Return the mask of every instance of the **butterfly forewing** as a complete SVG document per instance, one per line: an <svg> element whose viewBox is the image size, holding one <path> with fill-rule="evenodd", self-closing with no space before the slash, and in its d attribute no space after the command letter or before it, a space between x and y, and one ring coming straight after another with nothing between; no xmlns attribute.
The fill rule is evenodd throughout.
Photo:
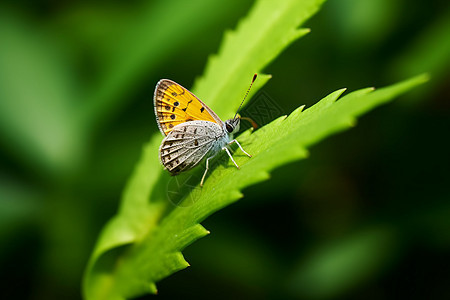
<svg viewBox="0 0 450 300"><path fill-rule="evenodd" d="M155 90L154 99L155 113L157 117L157 121L160 131L167 136L173 129L176 126L183 123L196 120L201 120L213 122L219 124L223 123L222 122L219 117L208 107L192 93L180 85L170 80L164 79L158 82Z"/></svg>

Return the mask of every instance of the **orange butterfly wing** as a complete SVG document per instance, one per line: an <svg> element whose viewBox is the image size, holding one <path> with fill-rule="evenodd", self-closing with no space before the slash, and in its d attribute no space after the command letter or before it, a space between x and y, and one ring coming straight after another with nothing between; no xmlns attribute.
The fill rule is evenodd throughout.
<svg viewBox="0 0 450 300"><path fill-rule="evenodd" d="M191 92L180 85L170 80L162 79L158 83L155 89L154 98L154 105L158 126L162 133L167 136L176 125L189 121L198 120L210 121L219 124L223 123L216 114Z"/></svg>

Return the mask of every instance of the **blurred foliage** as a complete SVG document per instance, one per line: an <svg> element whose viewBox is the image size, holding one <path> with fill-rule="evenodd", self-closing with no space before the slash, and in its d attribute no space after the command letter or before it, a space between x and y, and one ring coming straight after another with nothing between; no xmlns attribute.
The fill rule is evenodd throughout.
<svg viewBox="0 0 450 300"><path fill-rule="evenodd" d="M275 77L263 88L287 114L303 103L308 107L331 91L344 87L354 90L366 86L382 86L428 70L433 80L423 89L395 104L377 110L364 117L355 129L313 147L310 159L277 169L267 183L245 189L245 199L206 220L204 224L214 234L186 248L185 255L194 266L159 283L159 297L190 296L204 299L220 295L237 298L385 298L436 299L449 298L450 205L447 187L450 145L446 137L449 131L450 9L448 1L335 0L326 3L320 13L306 24L314 32L291 46L264 70ZM142 146L157 130L153 114L152 97L154 86L160 78L170 78L188 87L203 72L208 54L217 53L224 30L235 28L238 20L248 13L253 1L143 1L113 2L97 1L57 2L39 1L3 1L0 6L0 220L2 287L2 298L25 299L79 299L81 276L100 229L116 211L122 189L140 155ZM358 282L339 277L341 265L367 270ZM309 283L315 278L320 281L321 292ZM293 90L293 97L284 97L286 89ZM365 266L366 257L374 257Z"/></svg>

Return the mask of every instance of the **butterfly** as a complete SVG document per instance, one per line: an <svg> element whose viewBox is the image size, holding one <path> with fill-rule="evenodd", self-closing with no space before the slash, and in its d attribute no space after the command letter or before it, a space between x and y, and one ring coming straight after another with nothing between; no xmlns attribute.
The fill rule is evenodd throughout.
<svg viewBox="0 0 450 300"><path fill-rule="evenodd" d="M206 167L200 183L202 187L209 168L209 161L220 152L225 151L238 169L239 167L233 158L228 147L235 142L244 154L251 157L233 136L240 129L240 118L237 113L233 118L223 122L214 111L188 90L175 82L167 79L162 79L157 83L154 94L154 107L157 123L161 133L165 136L159 149L159 159L163 166L173 175L192 169L206 158ZM239 108L240 108L258 74L254 74L251 84Z"/></svg>

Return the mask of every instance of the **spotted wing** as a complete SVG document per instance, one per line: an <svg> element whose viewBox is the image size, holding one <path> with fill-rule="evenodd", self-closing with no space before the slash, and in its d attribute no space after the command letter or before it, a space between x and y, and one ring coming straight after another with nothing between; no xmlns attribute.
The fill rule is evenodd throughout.
<svg viewBox="0 0 450 300"><path fill-rule="evenodd" d="M163 141L160 147L160 160L164 167L173 175L179 174L179 173L190 169L196 166L205 156L209 152L213 149L217 142L222 136L223 129L217 124L209 121L191 121L177 126L171 131Z"/></svg>
<svg viewBox="0 0 450 300"><path fill-rule="evenodd" d="M154 107L159 129L166 136L172 131L175 126L189 121L200 120L213 122L218 124L222 124L222 122L218 116L207 106L193 94L191 92L180 85L170 80L164 79L159 81L155 89L154 96Z"/></svg>

